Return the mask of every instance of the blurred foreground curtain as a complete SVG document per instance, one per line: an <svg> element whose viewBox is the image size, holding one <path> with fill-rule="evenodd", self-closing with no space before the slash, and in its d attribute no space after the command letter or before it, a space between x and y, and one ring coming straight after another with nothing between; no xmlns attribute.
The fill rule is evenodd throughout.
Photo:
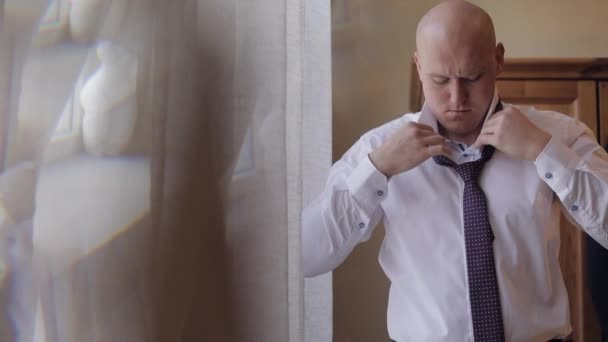
<svg viewBox="0 0 608 342"><path fill-rule="evenodd" d="M327 276L304 283L300 271L300 209L322 186L330 163L331 83L329 2L296 0L78 0L64 1L6 0L2 3L0 45L0 168L0 342L158 341L331 341L331 279Z"/></svg>

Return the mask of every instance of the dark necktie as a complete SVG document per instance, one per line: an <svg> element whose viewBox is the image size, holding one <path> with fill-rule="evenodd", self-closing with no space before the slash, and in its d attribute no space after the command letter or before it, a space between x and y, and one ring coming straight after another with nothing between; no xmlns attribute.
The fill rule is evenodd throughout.
<svg viewBox="0 0 608 342"><path fill-rule="evenodd" d="M482 151L482 155L479 160L458 165L450 159L444 156L433 157L434 161L440 165L454 168L464 181L463 203L464 233L469 293L473 324L474 342L505 342L500 299L495 267L493 247L494 236L488 218L488 212L485 195L478 183L479 176L486 161L490 159L495 150L493 146L485 146Z"/></svg>

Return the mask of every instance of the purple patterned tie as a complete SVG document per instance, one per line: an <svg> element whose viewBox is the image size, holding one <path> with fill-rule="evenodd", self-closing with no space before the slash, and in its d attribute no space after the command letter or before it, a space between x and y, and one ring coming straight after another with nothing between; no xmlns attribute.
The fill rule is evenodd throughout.
<svg viewBox="0 0 608 342"><path fill-rule="evenodd" d="M493 146L485 146L482 151L482 155L479 160L458 165L450 159L444 156L432 157L437 164L454 168L465 182L463 197L464 236L465 242L468 285L473 324L474 342L504 342L505 339L498 284L496 274L493 247L494 236L488 218L488 212L485 195L478 183L479 176L486 161L490 159L495 150Z"/></svg>

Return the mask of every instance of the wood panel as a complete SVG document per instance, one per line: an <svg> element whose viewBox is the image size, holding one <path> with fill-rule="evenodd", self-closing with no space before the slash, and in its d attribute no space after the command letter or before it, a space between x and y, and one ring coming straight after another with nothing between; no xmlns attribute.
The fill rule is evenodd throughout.
<svg viewBox="0 0 608 342"><path fill-rule="evenodd" d="M508 103L527 105L531 105L539 109L554 110L572 116L586 124L596 135L598 131L597 118L597 111L596 82L591 80L583 81L554 81L500 80L496 83L502 100ZM585 233L568 221L566 217L562 214L560 229L561 240L560 255L560 263L569 297L574 342L592 342L599 341L599 330L590 301L585 271L586 260L585 245L586 240Z"/></svg>
<svg viewBox="0 0 608 342"><path fill-rule="evenodd" d="M599 125L600 123L599 132L599 138L600 142L604 147L608 146L608 81L599 82L598 92L599 98Z"/></svg>

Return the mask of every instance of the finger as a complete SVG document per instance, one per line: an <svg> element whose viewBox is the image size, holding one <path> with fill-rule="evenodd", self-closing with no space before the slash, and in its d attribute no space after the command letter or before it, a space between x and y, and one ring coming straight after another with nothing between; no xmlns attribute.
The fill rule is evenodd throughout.
<svg viewBox="0 0 608 342"><path fill-rule="evenodd" d="M442 145L431 145L426 148L427 153L429 157L431 157L439 155L443 155L449 157L450 155L450 151L448 147L444 144L440 144Z"/></svg>
<svg viewBox="0 0 608 342"><path fill-rule="evenodd" d="M423 142L427 140L427 139L431 139L433 141L439 141L443 138L445 141L445 138L434 132L422 131L416 131L414 134L414 138L426 145L430 145Z"/></svg>
<svg viewBox="0 0 608 342"><path fill-rule="evenodd" d="M472 145L477 148L482 147L483 143L478 140L482 137L486 137L483 139L487 139L489 135L490 136L495 136L498 131L499 127L497 122L495 121L493 122L487 121L482 128L479 135L477 141Z"/></svg>
<svg viewBox="0 0 608 342"><path fill-rule="evenodd" d="M437 145L441 145L445 144L447 140L442 136L434 134L434 135L429 136L425 137L420 140L423 145L426 146Z"/></svg>
<svg viewBox="0 0 608 342"><path fill-rule="evenodd" d="M435 130L430 126L425 124L422 124L418 123L418 127L423 130L426 131L431 132L435 134L436 134Z"/></svg>
<svg viewBox="0 0 608 342"><path fill-rule="evenodd" d="M431 126L424 124L423 124L416 122L411 122L413 125L414 126L422 130L423 130L435 133L435 132Z"/></svg>
<svg viewBox="0 0 608 342"><path fill-rule="evenodd" d="M503 104L503 106L502 110L494 112L490 118L489 120L495 117L497 117L504 114L512 109L512 107L511 105L507 105Z"/></svg>
<svg viewBox="0 0 608 342"><path fill-rule="evenodd" d="M480 134L479 136L473 145L473 147L478 148L478 149L485 145L491 145L495 147L496 147L496 136L493 134Z"/></svg>
<svg viewBox="0 0 608 342"><path fill-rule="evenodd" d="M437 133L433 131L429 131L425 130L417 129L415 136L422 139L429 137L435 136L439 136L438 135Z"/></svg>
<svg viewBox="0 0 608 342"><path fill-rule="evenodd" d="M429 136L433 135L437 135L437 133L431 129L424 125L420 125L416 123L408 123L406 127L405 125L401 131L401 132L406 135L410 135L414 137L420 138Z"/></svg>
<svg viewBox="0 0 608 342"><path fill-rule="evenodd" d="M500 119L494 116L490 118L482 125L482 130L487 128L488 129L495 128L493 129L497 128L500 123Z"/></svg>
<svg viewBox="0 0 608 342"><path fill-rule="evenodd" d="M508 107L504 107L502 110L494 112L490 117L488 120L490 120L494 118L496 118L502 115L507 111Z"/></svg>
<svg viewBox="0 0 608 342"><path fill-rule="evenodd" d="M495 135L497 132L498 131L494 128L496 127L482 127L481 132L480 130L479 136L486 136Z"/></svg>

